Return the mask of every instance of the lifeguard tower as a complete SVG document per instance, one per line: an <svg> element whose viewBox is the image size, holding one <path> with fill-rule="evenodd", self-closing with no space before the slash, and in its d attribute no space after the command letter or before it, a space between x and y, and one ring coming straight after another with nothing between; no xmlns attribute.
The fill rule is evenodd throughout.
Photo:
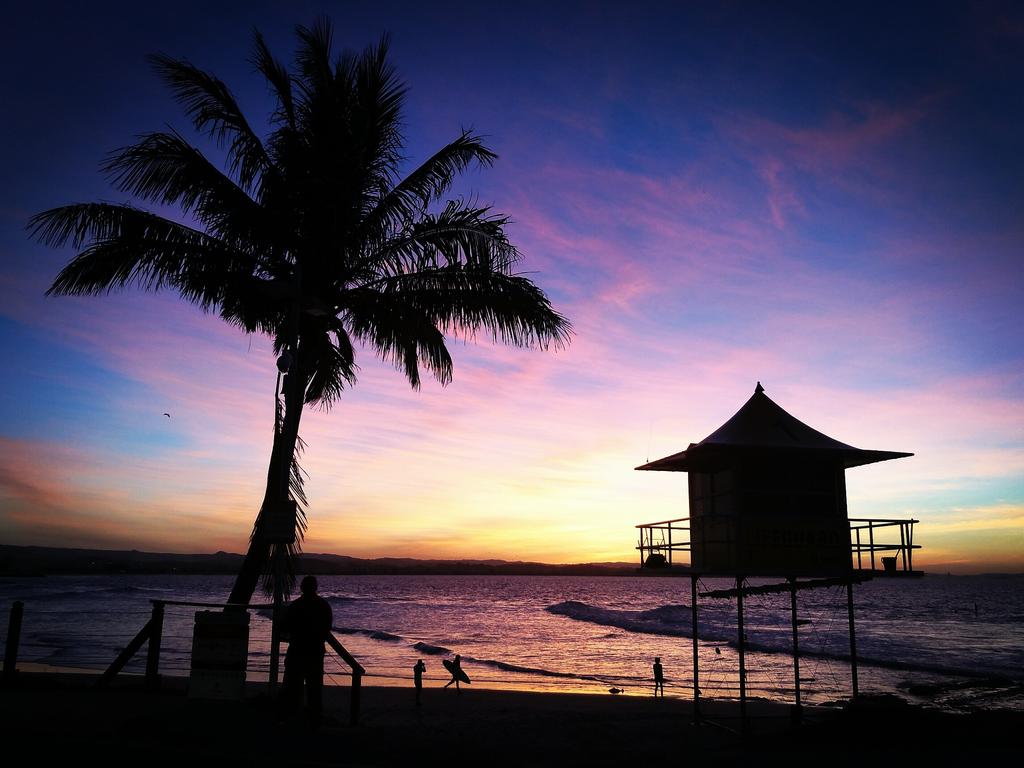
<svg viewBox="0 0 1024 768"><path fill-rule="evenodd" d="M848 518L845 476L846 469L914 455L910 453L859 449L836 440L802 423L770 399L759 382L753 395L726 423L706 438L680 452L639 466L636 470L688 472L689 517L638 525L641 568L687 569L691 576L693 643L693 690L695 710L699 717L698 612L698 578L703 577L731 577L736 588L703 592L699 596L737 599L740 713L746 715L746 694L743 601L744 595L791 592L791 602L796 706L799 713L800 691L797 595L799 590L845 583L847 590L853 696L858 694L852 586L876 575L921 576L912 567L914 520ZM747 578L774 577L786 580L777 584L747 586ZM689 564L676 563L679 554L688 553Z"/></svg>

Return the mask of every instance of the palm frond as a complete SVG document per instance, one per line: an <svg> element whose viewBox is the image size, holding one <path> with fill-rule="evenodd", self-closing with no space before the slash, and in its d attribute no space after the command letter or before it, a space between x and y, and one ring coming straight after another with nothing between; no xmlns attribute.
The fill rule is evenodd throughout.
<svg viewBox="0 0 1024 768"><path fill-rule="evenodd" d="M364 236L372 240L378 238L382 228L388 226L400 231L406 224L427 213L429 205L447 192L456 177L470 167L473 162L489 168L498 156L483 145L481 139L466 130L459 137L444 147L423 163L380 199L364 220L363 227Z"/></svg>
<svg viewBox="0 0 1024 768"><path fill-rule="evenodd" d="M273 57L262 35L259 31L254 30L254 52L252 61L259 72L263 74L270 85L278 102L274 115L275 122L283 122L291 128L295 128L295 112L291 77L285 66Z"/></svg>
<svg viewBox="0 0 1024 768"><path fill-rule="evenodd" d="M190 63L161 54L149 56L149 61L158 74L171 89L198 130L207 134L217 142L218 146L227 147L229 164L232 173L237 175L240 185L250 190L260 174L269 168L270 162L263 144L249 125L237 102L226 85L219 79L199 69Z"/></svg>
<svg viewBox="0 0 1024 768"><path fill-rule="evenodd" d="M525 276L508 274L471 265L462 267L429 268L387 277L376 287L398 304L412 308L446 334L471 338L481 331L488 332L494 341L521 347L562 348L568 343L572 334L572 327L568 320L554 309L545 293Z"/></svg>
<svg viewBox="0 0 1024 768"><path fill-rule="evenodd" d="M364 192L366 201L361 212L364 217L375 204L370 202L380 198L392 184L400 161L403 138L400 131L400 120L406 89L387 60L390 39L385 34L376 47L370 47L357 59L352 75L352 103L349 113L352 134L359 151L358 163L364 179Z"/></svg>
<svg viewBox="0 0 1024 768"><path fill-rule="evenodd" d="M299 541L303 538L307 525L305 510L308 506L308 501L305 491L305 481L308 477L308 473L301 467L300 461L307 445L301 437L297 436L295 449L293 453L289 476L289 489L292 499L296 501L297 507L297 525L296 536Z"/></svg>
<svg viewBox="0 0 1024 768"><path fill-rule="evenodd" d="M96 295L133 285L150 292L167 287L175 288L187 301L209 308L222 302L227 281L233 277L252 273L256 261L254 257L202 232L131 206L100 203L89 203L61 207L38 214L30 219L28 226L32 236L45 244L59 246L69 243L78 248L90 244L64 267L48 290L46 295Z"/></svg>
<svg viewBox="0 0 1024 768"><path fill-rule="evenodd" d="M356 367L354 361L354 349L350 339L344 329L339 326L332 332L302 333L302 356L312 368L305 391L305 403L313 405L321 405L327 409L339 399L345 387L354 385L356 381Z"/></svg>
<svg viewBox="0 0 1024 768"><path fill-rule="evenodd" d="M165 205L177 205L185 214L192 213L213 235L246 243L264 243L270 237L268 212L260 206L240 187L218 169L198 150L174 132L156 132L143 135L137 143L112 152L102 166L117 188L142 199Z"/></svg>
<svg viewBox="0 0 1024 768"><path fill-rule="evenodd" d="M222 319L248 333L261 333L272 336L284 323L289 314L291 297L290 284L280 280L260 278L245 274L229 274L224 278L222 295L219 312Z"/></svg>
<svg viewBox="0 0 1024 768"><path fill-rule="evenodd" d="M346 306L342 313L341 320L354 338L374 349L382 359L393 364L404 373L413 388L418 389L421 384L419 368L421 363L441 384L448 384L452 379L453 364L442 333L421 309L402 300L394 293L370 291L352 291L346 297Z"/></svg>
<svg viewBox="0 0 1024 768"><path fill-rule="evenodd" d="M364 258L364 267L376 269L378 277L386 277L430 267L455 266L474 266L493 271L508 273L520 259L519 251L508 241L504 228L508 221L507 217L491 215L488 207L472 207L453 200L438 214L425 214L405 231L371 249ZM375 283L372 278L366 282L367 287Z"/></svg>
<svg viewBox="0 0 1024 768"><path fill-rule="evenodd" d="M310 97L330 94L333 77L330 59L333 35L332 26L326 17L317 17L311 29L301 25L296 28L296 35L300 41L295 60L300 77L299 84L303 91L304 101L308 103Z"/></svg>

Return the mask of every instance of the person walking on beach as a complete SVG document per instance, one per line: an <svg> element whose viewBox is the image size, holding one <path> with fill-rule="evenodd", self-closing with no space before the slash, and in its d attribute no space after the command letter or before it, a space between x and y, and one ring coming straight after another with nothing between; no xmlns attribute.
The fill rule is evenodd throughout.
<svg viewBox="0 0 1024 768"><path fill-rule="evenodd" d="M659 657L655 657L653 666L654 684L654 694L656 698L659 694L659 690L661 697L664 697L664 679L663 668Z"/></svg>
<svg viewBox="0 0 1024 768"><path fill-rule="evenodd" d="M445 662L445 666L450 671L452 678L443 688L447 688L454 683L458 692L461 692L460 685L460 680L464 673L462 672L461 665L461 654L456 654L452 662Z"/></svg>
<svg viewBox="0 0 1024 768"><path fill-rule="evenodd" d="M315 726L319 725L322 714L322 696L324 669L325 642L332 626L332 611L328 602L317 594L318 582L314 576L308 575L301 580L301 595L289 605L285 616L284 627L288 637L288 647L285 659L283 683L280 700L279 714L282 720L292 713L301 702L305 682L307 705L311 722Z"/></svg>
<svg viewBox="0 0 1024 768"><path fill-rule="evenodd" d="M426 668L422 659L419 659L414 666L414 682L416 694L416 705L421 706L422 679L422 675Z"/></svg>

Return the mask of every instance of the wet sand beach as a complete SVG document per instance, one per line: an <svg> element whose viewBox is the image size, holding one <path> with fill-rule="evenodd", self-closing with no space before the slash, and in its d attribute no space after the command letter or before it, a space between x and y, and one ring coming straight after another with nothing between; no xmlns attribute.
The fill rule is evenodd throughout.
<svg viewBox="0 0 1024 768"><path fill-rule="evenodd" d="M749 729L742 734L736 702L704 702L704 712L713 722L695 727L689 700L517 692L465 688L460 695L453 690L424 689L422 707L416 708L412 689L363 687L359 725L349 725L349 688L329 687L325 692L326 723L314 731L301 714L279 724L264 684L249 683L245 701L212 701L187 698L184 678L165 678L158 693L146 691L140 678L122 677L105 689L94 688L95 675L20 672L16 684L0 689L0 730L7 755L24 755L25 763L47 765L59 760L110 765L334 765L373 766L482 764L492 766L785 764L790 765L1006 765L1015 754L1024 712L955 714L926 711L891 700L867 700L855 708L806 708L803 724L793 725L787 704L751 701Z"/></svg>

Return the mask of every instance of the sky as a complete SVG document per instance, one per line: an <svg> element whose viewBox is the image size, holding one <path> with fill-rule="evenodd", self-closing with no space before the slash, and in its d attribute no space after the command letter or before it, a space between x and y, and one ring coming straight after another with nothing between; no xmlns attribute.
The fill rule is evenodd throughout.
<svg viewBox="0 0 1024 768"><path fill-rule="evenodd" d="M187 119L144 61L154 51L188 59L226 81L256 125L264 126L271 99L249 61L254 27L286 61L295 49L294 27L326 14L334 21L337 48L360 50L390 33L392 60L409 89L404 122L409 169L468 127L500 155L494 168L467 172L454 193L474 197L513 219L508 234L524 255L523 267L574 325L573 343L560 351L511 349L482 340L453 342L454 382L412 391L401 374L363 349L358 382L332 410L303 416L310 523L304 550L366 557L485 558L555 562L635 561L635 524L687 516L685 475L633 470L710 435L747 400L759 380L776 403L818 430L860 448L914 452L915 456L847 471L850 516L917 519L915 566L954 574L1024 569L1024 9L1015 3L381 3L31 3L8 10L0 34L0 356L0 542L184 552L243 551L263 492L273 428L274 358L266 338L243 333L169 295L127 291L103 297L47 298L43 294L72 252L32 243L24 226L32 213L75 201L127 201L97 169L104 156L141 133L171 126L192 137Z"/></svg>

